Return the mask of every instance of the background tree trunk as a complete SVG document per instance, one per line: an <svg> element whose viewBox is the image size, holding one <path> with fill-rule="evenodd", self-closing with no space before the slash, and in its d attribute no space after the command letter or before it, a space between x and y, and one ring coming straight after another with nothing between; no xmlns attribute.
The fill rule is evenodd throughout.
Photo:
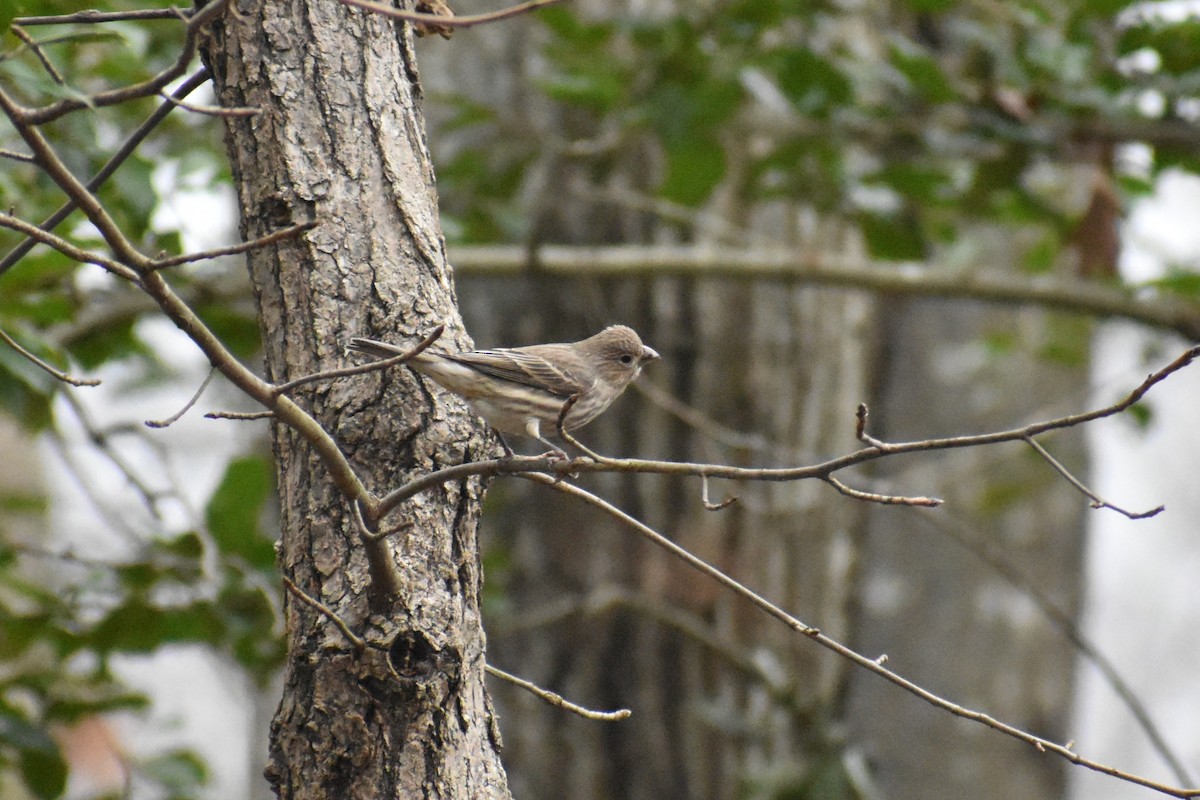
<svg viewBox="0 0 1200 800"><path fill-rule="evenodd" d="M310 219L318 226L302 237L250 252L249 266L261 313L267 376L280 381L347 363L342 347L349 336L363 334L395 339L447 323L446 346L467 347L442 243L410 39L399 24L331 2L285 1L241 4L217 25L207 56L222 105L260 109L254 117L228 118L227 141L247 240ZM497 756L498 734L483 683L484 643L478 604L481 577L475 535L483 489L478 480L452 484L422 495L385 523L412 525L393 540L401 591L391 598L372 591L366 560L345 501L334 489L317 457L291 430L274 427L282 512L279 566L301 589L338 613L359 634L386 649L357 653L327 619L289 596L287 610L289 649L284 693L272 729L268 779L283 798L501 798L509 796ZM460 403L441 403L405 370L371 376L307 387L296 396L338 440L371 489L380 495L413 475L482 454L488 444Z"/></svg>

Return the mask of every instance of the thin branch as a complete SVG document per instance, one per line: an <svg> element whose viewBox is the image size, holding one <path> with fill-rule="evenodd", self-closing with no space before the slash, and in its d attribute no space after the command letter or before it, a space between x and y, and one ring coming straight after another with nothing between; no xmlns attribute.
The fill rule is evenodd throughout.
<svg viewBox="0 0 1200 800"><path fill-rule="evenodd" d="M151 271L142 276L142 285L147 294L157 303L167 317L199 347L211 364L245 394L273 412L278 420L290 426L309 443L329 471L331 479L344 496L353 499L366 499L368 493L337 443L316 420L287 397L276 393L274 387L243 365L205 324L190 306L173 291L159 272Z"/></svg>
<svg viewBox="0 0 1200 800"><path fill-rule="evenodd" d="M300 235L315 228L318 224L315 220L287 227L247 242L242 242L234 245L154 260L150 268L159 269L176 266L188 263L239 254Z"/></svg>
<svg viewBox="0 0 1200 800"><path fill-rule="evenodd" d="M84 187L90 192L96 192L176 106L171 103L164 102L134 131ZM28 237L0 260L0 275L6 272L30 251L36 243L35 239ZM183 99L211 77L205 67L190 77L171 94L174 99ZM69 200L38 226L43 231L52 231L78 207L73 200ZM13 154L21 160L36 163L37 159L33 155Z"/></svg>
<svg viewBox="0 0 1200 800"><path fill-rule="evenodd" d="M890 447L887 444L869 435L866 431L867 424L869 416L869 409L866 403L860 403L856 409L856 418L855 435L856 439L874 448L886 451Z"/></svg>
<svg viewBox="0 0 1200 800"><path fill-rule="evenodd" d="M334 611L302 590L286 575L280 575L281 579L285 587L299 600L320 613L336 626L343 636L353 645L356 650L362 651L366 649L368 643L352 631L344 620Z"/></svg>
<svg viewBox="0 0 1200 800"><path fill-rule="evenodd" d="M352 517L362 543L371 580L368 588L370 604L377 612L392 608L397 599L403 596L404 592L397 564L386 538L399 530L412 526L405 524L381 533L375 524L368 522L364 515L364 507L367 502L365 497L351 501Z"/></svg>
<svg viewBox="0 0 1200 800"><path fill-rule="evenodd" d="M136 99L154 95L183 74L195 56L197 41L200 30L218 18L224 11L228 0L215 0L188 17L184 44L177 59L172 65L145 81L118 89L102 91L83 99L64 98L45 106L31 109L20 109L19 115L22 122L31 125L41 125L59 118L69 113L87 108L105 107ZM170 9L172 14L178 16L176 9Z"/></svg>
<svg viewBox="0 0 1200 800"><path fill-rule="evenodd" d="M58 380L76 387L97 386L101 384L101 379L87 379L75 378L49 364L22 346L8 334L0 328L0 339L32 363Z"/></svg>
<svg viewBox="0 0 1200 800"><path fill-rule="evenodd" d="M693 568L727 588L795 631L811 639L827 649L881 677L922 700L962 718L977 722L1030 745L1041 752L1051 752L1079 766L1172 796L1182 798L1200 797L1200 788L1180 788L1153 781L1080 756L1069 747L1049 740L1000 721L982 712L969 709L935 694L883 666L886 659L871 659L823 634L817 629L802 622L742 584L668 539L663 535L604 500L572 484L557 482L547 475L529 474L522 477L550 486L554 490L575 496L600 509L632 528L645 538Z"/></svg>
<svg viewBox="0 0 1200 800"><path fill-rule="evenodd" d="M607 459L584 445L570 434L565 427L565 421L568 414L581 397L580 393L576 393L567 398L560 410L556 423L556 429L558 434L564 441L578 450L597 463L603 462Z"/></svg>
<svg viewBox="0 0 1200 800"><path fill-rule="evenodd" d="M539 8L555 4L563 0L533 0L500 10L481 14L448 16L405 10L367 0L338 0L344 4L393 18L429 26L433 29L441 27L454 28L461 28L496 22L528 13Z"/></svg>
<svg viewBox="0 0 1200 800"><path fill-rule="evenodd" d="M709 480L707 475L701 475L701 495L702 503L705 509L711 511L719 511L732 505L738 501L738 497L734 495L729 496L719 503L710 502L709 495Z"/></svg>
<svg viewBox="0 0 1200 800"><path fill-rule="evenodd" d="M1073 645L1083 658L1095 666L1113 691L1127 707L1154 748L1171 770L1180 783L1190 783L1194 780L1180 758L1173 752L1144 705L1110 660L1079 630L1075 617L1062 609L1006 558L1001 548L994 545L986 536L969 535L961 532L969 526L965 523L955 524L941 515L922 515L922 521L953 540L1026 595L1060 634Z"/></svg>
<svg viewBox="0 0 1200 800"><path fill-rule="evenodd" d="M173 494L170 490L159 490L151 487L142 477L135 466L112 445L114 431L104 429L97 425L84 405L70 390L61 392L61 396L72 410L89 440L96 448L112 465L138 495L156 522L162 522L162 514L159 509L159 504L162 499Z"/></svg>
<svg viewBox="0 0 1200 800"><path fill-rule="evenodd" d="M384 369L407 362L428 348L441 336L445 329L445 324L437 326L420 342L408 351L389 358L351 367L345 367L309 374L285 383L275 385L272 390L277 395L286 393L300 386L317 381L330 380Z"/></svg>
<svg viewBox="0 0 1200 800"><path fill-rule="evenodd" d="M620 610L627 610L664 626L706 649L728 664L765 688L773 700L796 715L811 716L812 711L797 693L795 676L775 668L767 669L747 651L745 645L716 635L709 624L697 614L644 595L628 591L618 586L600 586L582 598L569 598L523 615L512 622L499 621L489 625L489 636L513 635L565 622L575 616L593 617Z"/></svg>
<svg viewBox="0 0 1200 800"><path fill-rule="evenodd" d="M94 264L128 281L136 284L139 280L137 273L124 265L104 255L83 249L58 236L10 214L0 212L0 226L23 234L33 241L45 244L76 262Z"/></svg>
<svg viewBox="0 0 1200 800"><path fill-rule="evenodd" d="M526 680L488 664L484 666L488 673L527 691L533 694L551 705L576 714L590 720L610 722L621 721L631 716L632 712L628 709L622 709L608 712L591 710L568 701L556 693L542 688Z"/></svg>
<svg viewBox="0 0 1200 800"><path fill-rule="evenodd" d="M1165 510L1165 505L1160 505L1145 512L1131 512L1104 500L1086 486L1031 436L1024 438L1026 442L1054 469L1073 486L1092 501L1091 507L1095 509L1106 508L1113 510L1132 520L1146 519L1155 516Z"/></svg>
<svg viewBox="0 0 1200 800"><path fill-rule="evenodd" d="M14 24L29 26L69 24L76 23L93 24L124 21L169 20L191 17L193 9L161 8L124 11L104 12L96 10L86 10L64 15L54 15L19 17L13 20Z"/></svg>
<svg viewBox="0 0 1200 800"><path fill-rule="evenodd" d="M164 99L171 103L188 111L203 115L221 117L239 117L256 116L262 113L261 108L247 107L233 107L229 108L196 104L174 98L162 89L156 93Z"/></svg>
<svg viewBox="0 0 1200 800"><path fill-rule="evenodd" d="M204 417L208 419L221 419L239 421L251 421L265 419L270 419L275 416L273 411L267 410L250 412L213 411L205 413Z"/></svg>
<svg viewBox="0 0 1200 800"><path fill-rule="evenodd" d="M1200 304L1167 294L1146 292L1134 287L1115 287L1093 281L1064 279L1059 276L1030 278L983 271L946 270L916 262L879 262L820 252L805 252L779 247L748 248L677 246L618 246L598 247L547 245L536 249L537 270L551 276L596 277L641 275L730 278L740 280L775 280L899 296L939 297L974 300L1005 305L1030 305L1100 318L1124 318L1161 329L1176 331L1190 341L1200 341ZM493 275L522 274L530 269L530 249L522 246L451 246L447 256L460 273Z"/></svg>
<svg viewBox="0 0 1200 800"><path fill-rule="evenodd" d="M0 157L25 163L36 163L36 159L31 155L10 150L4 148L0 148Z"/></svg>
<svg viewBox="0 0 1200 800"><path fill-rule="evenodd" d="M216 374L216 368L210 368L209 372L197 390L182 408L175 414L168 418L160 420L146 420L144 423L147 427L159 429L167 427L180 419L189 410L193 407Z"/></svg>
<svg viewBox="0 0 1200 800"><path fill-rule="evenodd" d="M32 38L22 27L19 23L14 22L10 26L11 32L27 46L34 54L50 77L53 82L59 86L64 86L65 82L62 76L50 61L37 41Z"/></svg>
<svg viewBox="0 0 1200 800"><path fill-rule="evenodd" d="M902 505L916 507L938 507L944 503L942 499L919 496L915 497L896 495L888 495L864 491L852 488L846 485L833 476L826 476L824 480L842 494L853 499L887 505Z"/></svg>
<svg viewBox="0 0 1200 800"><path fill-rule="evenodd" d="M391 492L370 509L371 518L379 519L405 500L422 491L445 482L471 476L524 475L532 473L550 473L561 476L577 473L613 472L674 475L760 481L792 481L808 479L825 480L836 472L890 455L938 451L1020 441L1050 431L1070 428L1120 413L1140 400L1152 387L1188 365L1200 355L1200 345L1186 351L1168 365L1153 373L1120 402L1095 410L1035 423L1019 428L982 434L895 443L887 443L866 437L875 444L813 465L779 468L745 468L718 464L631 459L617 459L596 455L568 460L539 457L521 457L486 460L456 465L421 475ZM858 430L859 436L865 436L866 407L860 405Z"/></svg>

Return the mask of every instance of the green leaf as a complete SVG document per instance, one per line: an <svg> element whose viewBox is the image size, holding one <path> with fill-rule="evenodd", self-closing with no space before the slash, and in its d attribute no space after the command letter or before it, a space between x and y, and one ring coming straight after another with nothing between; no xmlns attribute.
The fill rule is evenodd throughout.
<svg viewBox="0 0 1200 800"><path fill-rule="evenodd" d="M552 75L539 81L538 85L547 96L558 101L599 111L603 111L616 107L625 98L625 81L621 76L597 64L596 68L576 69Z"/></svg>
<svg viewBox="0 0 1200 800"><path fill-rule="evenodd" d="M910 41L897 37L890 43L889 52L891 63L905 78L914 91L929 102L938 103L948 102L957 98L957 93L936 59Z"/></svg>
<svg viewBox="0 0 1200 800"><path fill-rule="evenodd" d="M1162 72L1174 75L1181 75L1200 68L1200 19L1191 18L1176 22L1168 23L1153 19L1138 25L1132 26L1123 31L1118 44L1118 51L1123 55L1142 49L1153 50L1159 56Z"/></svg>
<svg viewBox="0 0 1200 800"><path fill-rule="evenodd" d="M176 794L193 794L197 788L209 783L209 769L203 759L190 750L174 750L149 758L139 764L140 769L150 778Z"/></svg>
<svg viewBox="0 0 1200 800"><path fill-rule="evenodd" d="M51 800L60 796L65 789L68 768L56 743L45 730L18 716L14 709L4 706L0 710L0 743L16 750L18 768L27 787L35 797Z"/></svg>
<svg viewBox="0 0 1200 800"><path fill-rule="evenodd" d="M798 48L781 51L777 56L775 65L779 87L801 113L826 115L834 106L847 105L853 98L853 88L848 78L827 60L808 49Z"/></svg>
<svg viewBox="0 0 1200 800"><path fill-rule="evenodd" d="M872 256L886 260L920 260L926 256L926 243L919 226L910 218L904 215L893 215L870 213L861 213L858 218L858 222Z"/></svg>
<svg viewBox="0 0 1200 800"><path fill-rule="evenodd" d="M93 331L85 338L78 338L71 342L68 348L72 356L86 369L93 369L107 362L124 358L136 354L143 354L147 352L146 346L140 341L135 332L135 320L127 319Z"/></svg>
<svg viewBox="0 0 1200 800"><path fill-rule="evenodd" d="M195 309L197 314L221 341L228 348L240 359L249 359L261 350L261 331L256 317L240 312L237 308L227 304L206 304Z"/></svg>
<svg viewBox="0 0 1200 800"><path fill-rule="evenodd" d="M566 7L560 5L541 9L536 14L537 18L560 40L575 47L585 47L591 50L610 40L616 28L610 23L586 23L581 20L578 14Z"/></svg>
<svg viewBox="0 0 1200 800"><path fill-rule="evenodd" d="M52 420L51 398L58 387L55 379L6 345L0 344L0 408L8 412L19 421L23 427L30 431L38 431L47 427Z"/></svg>
<svg viewBox="0 0 1200 800"><path fill-rule="evenodd" d="M725 174L726 168L725 154L717 140L706 138L693 138L667 148L667 174L658 191L664 198L693 207L705 201Z"/></svg>
<svg viewBox="0 0 1200 800"><path fill-rule="evenodd" d="M23 4L22 0L10 0L0 5L0 35L7 34L9 30L12 20L19 14L23 14Z"/></svg>
<svg viewBox="0 0 1200 800"><path fill-rule="evenodd" d="M239 556L257 568L264 569L273 566L275 558L273 540L266 537L261 530L260 521L265 505L273 490L272 466L264 457L248 456L232 461L209 501L205 514L208 528L223 553Z"/></svg>
<svg viewBox="0 0 1200 800"><path fill-rule="evenodd" d="M202 558L204 551L203 541L195 531L188 531L171 540L155 544L166 553L185 559L197 559Z"/></svg>
<svg viewBox="0 0 1200 800"><path fill-rule="evenodd" d="M223 638L224 626L212 607L204 603L181 607L161 608L141 599L132 599L110 612L89 634L93 646L99 651L150 652L164 644L174 642L200 642L215 644Z"/></svg>
<svg viewBox="0 0 1200 800"><path fill-rule="evenodd" d="M1192 271L1178 270L1170 270L1168 274L1160 278L1146 282L1142 285L1158 288L1174 294L1190 298L1200 298L1200 273Z"/></svg>
<svg viewBox="0 0 1200 800"><path fill-rule="evenodd" d="M1125 410L1125 415L1131 419L1137 428L1143 430L1148 429L1153 421L1154 414L1152 409L1147 403L1137 403Z"/></svg>

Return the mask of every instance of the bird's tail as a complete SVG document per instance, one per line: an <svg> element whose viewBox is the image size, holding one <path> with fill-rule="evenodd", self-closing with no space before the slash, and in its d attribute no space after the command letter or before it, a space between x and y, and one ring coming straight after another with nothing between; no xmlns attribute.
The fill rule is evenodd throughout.
<svg viewBox="0 0 1200 800"><path fill-rule="evenodd" d="M408 353L413 346L402 346L365 338L355 337L350 340L347 346L347 350L385 359Z"/></svg>

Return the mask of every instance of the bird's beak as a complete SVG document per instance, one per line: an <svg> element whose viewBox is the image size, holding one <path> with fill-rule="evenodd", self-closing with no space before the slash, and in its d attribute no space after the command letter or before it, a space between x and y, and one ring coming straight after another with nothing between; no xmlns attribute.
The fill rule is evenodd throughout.
<svg viewBox="0 0 1200 800"><path fill-rule="evenodd" d="M647 362L657 360L661 357L658 352L648 346L643 346L643 351L641 359L642 362Z"/></svg>

